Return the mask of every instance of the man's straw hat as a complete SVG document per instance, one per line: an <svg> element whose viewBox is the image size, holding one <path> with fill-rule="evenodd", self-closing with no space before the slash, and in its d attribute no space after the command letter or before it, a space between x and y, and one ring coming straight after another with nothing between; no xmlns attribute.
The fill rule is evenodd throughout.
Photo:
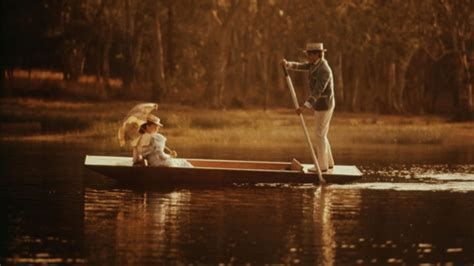
<svg viewBox="0 0 474 266"><path fill-rule="evenodd" d="M306 45L306 49L304 50L305 52L318 51L324 51L324 52L328 50L324 49L323 44L324 43L307 43Z"/></svg>

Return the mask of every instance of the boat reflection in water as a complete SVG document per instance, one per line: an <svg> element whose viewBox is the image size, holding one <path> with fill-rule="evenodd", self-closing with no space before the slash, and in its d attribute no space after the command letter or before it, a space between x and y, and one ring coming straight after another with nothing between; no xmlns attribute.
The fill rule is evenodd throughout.
<svg viewBox="0 0 474 266"><path fill-rule="evenodd" d="M189 201L190 193L186 191L162 193L158 196L149 192L140 193L127 190L106 190L86 189L85 198L85 235L89 250L90 262L110 261L114 264L137 263L159 260L163 258L178 258L179 256L176 244L180 241L182 216L180 207L184 202Z"/></svg>
<svg viewBox="0 0 474 266"><path fill-rule="evenodd" d="M386 151L342 158L341 162L357 163L364 174L363 178L355 183L340 185L329 184L321 188L312 184L291 184L276 183L197 187L181 185L173 187L128 186L94 173L83 167L83 155L88 152L77 153L75 147L36 145L29 144L4 146L2 186L0 186L0 202L4 203L6 215L0 262L11 263L42 263L106 265L123 264L147 265L206 264L286 264L319 265L390 264L438 264L471 265L474 261L474 181L471 146L453 151L424 148L422 155L409 157L414 147L401 148L402 152L391 153ZM234 154L215 153L215 158L237 158L237 149ZM288 159L275 153L267 160L284 161ZM253 153L251 160L261 158L263 154ZM210 154L209 150L197 149L204 154ZM425 159L425 152L435 157ZM393 162L397 157L405 160Z"/></svg>
<svg viewBox="0 0 474 266"><path fill-rule="evenodd" d="M332 218L332 214L349 216L338 223L340 233L344 234L355 231L357 216L360 211L360 196L357 190L346 194L341 198L329 188L324 187L304 186L289 188L277 188L264 185L258 187L172 189L171 191L151 191L85 189L85 237L87 245L89 262L110 261L117 264L166 263L176 262L181 263L291 263L334 264L336 254L336 233ZM261 197L256 194L256 190L261 192Z"/></svg>
<svg viewBox="0 0 474 266"><path fill-rule="evenodd" d="M99 189L87 188L85 192L85 244L89 263L109 262L118 264L131 263L186 264L193 263L212 264L225 263L246 264L293 264L314 265L384 263L466 263L473 259L471 252L474 248L472 224L465 221L472 220L473 202L472 193L463 194L441 191L403 191L376 188L370 183L363 189L359 183L352 188L345 185L316 186L308 185L269 185L197 188L176 188L148 191L128 189Z"/></svg>
<svg viewBox="0 0 474 266"><path fill-rule="evenodd" d="M355 245L346 242L347 237L357 230L358 222L360 218L361 208L361 197L360 190L353 190L343 194L329 187L322 187L315 192L315 205L314 210L321 218L321 226L320 239L321 245L321 259L317 261L317 265L334 265L336 261L336 253L341 253L341 248L349 250L354 249ZM345 260L343 255L336 262L343 263L353 264L354 262L351 255L349 260ZM335 220L332 216L336 216Z"/></svg>

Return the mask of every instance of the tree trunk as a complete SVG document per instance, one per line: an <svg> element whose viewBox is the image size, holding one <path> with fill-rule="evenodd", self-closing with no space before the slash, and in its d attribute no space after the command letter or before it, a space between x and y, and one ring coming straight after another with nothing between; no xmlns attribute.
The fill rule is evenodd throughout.
<svg viewBox="0 0 474 266"><path fill-rule="evenodd" d="M348 69L347 67L345 75L346 79L344 83L348 85L346 87L346 91L344 94L344 105L347 106L348 110L354 111L358 110L358 90L360 79L361 66L361 62L358 58L357 54L353 53L348 64Z"/></svg>
<svg viewBox="0 0 474 266"><path fill-rule="evenodd" d="M358 103L358 95L360 78L358 74L356 74L354 78L353 89L351 101L351 110L353 111L357 111L359 110Z"/></svg>
<svg viewBox="0 0 474 266"><path fill-rule="evenodd" d="M242 93L242 101L247 103L248 99L248 94L250 83L249 85L249 80L250 74L249 67L250 65L248 59L248 54L245 55L246 58L240 62L238 63L242 66L240 68L241 78L239 82L240 89Z"/></svg>
<svg viewBox="0 0 474 266"><path fill-rule="evenodd" d="M228 42L228 30L224 28L215 29L213 36L209 41L210 42L207 48L207 52L209 55L207 62L206 73L206 78L207 84L203 99L208 106L216 108L221 107L223 103L222 100L225 82L226 74Z"/></svg>
<svg viewBox="0 0 474 266"><path fill-rule="evenodd" d="M388 68L387 91L388 89L387 94L388 98L387 99L390 112L392 112L397 111L398 107L397 108L396 98L397 100L396 92L397 88L396 87L396 65L393 61L389 63Z"/></svg>
<svg viewBox="0 0 474 266"><path fill-rule="evenodd" d="M263 51L262 56L262 67L261 71L262 77L262 82L264 98L264 109L266 112L268 105L268 87L270 86L269 81L269 77L268 79L269 73L269 54L267 51Z"/></svg>
<svg viewBox="0 0 474 266"><path fill-rule="evenodd" d="M5 59L10 58L12 57L6 57L6 44L3 40L0 46L0 58L3 58L0 61L0 96L9 96L10 92L10 90L6 85L6 81L9 70L13 68L12 65L12 61L8 60ZM5 8L6 4L4 0L0 6L0 18L1 16L0 22L2 23L0 26L0 31L3 35L4 40L5 39L6 27L7 27L5 22L6 22L5 16L7 12Z"/></svg>
<svg viewBox="0 0 474 266"><path fill-rule="evenodd" d="M240 1L235 1L231 6L224 19L221 19L217 10L219 7L215 6L216 9L209 12L211 24L214 26L208 37L208 42L204 51L208 58L204 58L205 62L203 62L206 67L206 75L205 73L207 84L203 97L203 101L207 103L208 106L218 108L223 106L223 99L226 79L229 50L232 26L234 19L240 8L239 7L243 3Z"/></svg>
<svg viewBox="0 0 474 266"><path fill-rule="evenodd" d="M123 86L129 90L129 94L133 92L133 86L137 84L134 83L138 74L138 67L141 60L141 56L143 41L143 36L139 33L135 33L124 40L125 45L124 52L125 53L124 58L125 59L124 64L124 68L122 74Z"/></svg>
<svg viewBox="0 0 474 266"><path fill-rule="evenodd" d="M414 49L410 49L410 51L407 55L402 57L402 56L398 58L396 70L396 78L395 105L397 112L402 113L406 111L404 104L404 98L403 98L405 86L406 86L406 75L408 67L410 60L414 53Z"/></svg>
<svg viewBox="0 0 474 266"><path fill-rule="evenodd" d="M124 61L122 66L121 73L123 83L123 87L130 92L131 92L131 86L133 79L133 74L134 72L131 58L132 58L131 54L130 54L132 49L131 46L132 46L131 41L132 43L131 37L124 36L122 40L123 44L122 45L124 46L122 51L124 55L123 58Z"/></svg>
<svg viewBox="0 0 474 266"><path fill-rule="evenodd" d="M137 67L140 60L141 51L141 47L143 36L139 33L135 24L135 14L132 7L130 0L125 0L125 14L124 12L125 20L125 28L122 41L124 57L124 63L122 71L122 77L123 83L125 88L128 89L128 93L132 94L133 91L134 81L137 74Z"/></svg>
<svg viewBox="0 0 474 266"><path fill-rule="evenodd" d="M458 117L463 120L472 120L474 111L473 109L472 94L472 80L470 67L470 63L468 59L465 42L461 41L459 46L460 50L458 53L460 62L462 66L461 70L459 74L460 84L460 89L459 94Z"/></svg>
<svg viewBox="0 0 474 266"><path fill-rule="evenodd" d="M3 60L2 62L0 62L0 96L8 96L8 93L5 82L5 75L6 73L5 68Z"/></svg>
<svg viewBox="0 0 474 266"><path fill-rule="evenodd" d="M163 46L161 30L161 24L159 18L159 9L157 8L155 17L155 21L154 25L155 27L154 32L155 36L155 43L153 51L153 74L152 81L153 79L152 96L153 100L160 101L166 93L165 88L166 88L165 81L164 67L163 50Z"/></svg>
<svg viewBox="0 0 474 266"><path fill-rule="evenodd" d="M173 42L175 22L174 19L173 0L169 0L168 2L167 0L167 13L168 17L167 26L167 68L166 68L168 76L173 76L175 70L174 53L174 42Z"/></svg>
<svg viewBox="0 0 474 266"><path fill-rule="evenodd" d="M66 44L66 48L64 52L64 76L66 80L78 81L79 78L83 73L85 61L85 44L76 44L76 41L72 41L67 43Z"/></svg>
<svg viewBox="0 0 474 266"><path fill-rule="evenodd" d="M274 88L278 90L278 95L283 95L284 91L287 96L286 92L287 90L285 80L283 73L279 64L273 68L274 85L275 84ZM282 54L278 53L274 53L274 61L272 62L277 62L279 63L284 57ZM280 97L282 96L277 96Z"/></svg>
<svg viewBox="0 0 474 266"><path fill-rule="evenodd" d="M367 70L367 73L370 73L368 79L367 89L372 92L370 101L374 104L372 104L373 110L379 113L386 113L386 107L384 102L386 97L385 96L385 92L381 83L381 75L384 70L379 67L381 64L380 59L374 56L372 60L368 61L366 66Z"/></svg>
<svg viewBox="0 0 474 266"><path fill-rule="evenodd" d="M103 90L104 98L108 98L108 97L110 93L110 86L109 82L110 78L110 51L112 44L112 33L111 29L108 29L105 35L105 38L103 48L103 52L101 66L101 70L103 81Z"/></svg>
<svg viewBox="0 0 474 266"><path fill-rule="evenodd" d="M335 93L336 105L340 105L342 106L344 99L344 89L343 72L343 68L342 70L343 64L343 56L342 52L338 51L336 54L335 58L334 71L334 81L335 89L334 87Z"/></svg>

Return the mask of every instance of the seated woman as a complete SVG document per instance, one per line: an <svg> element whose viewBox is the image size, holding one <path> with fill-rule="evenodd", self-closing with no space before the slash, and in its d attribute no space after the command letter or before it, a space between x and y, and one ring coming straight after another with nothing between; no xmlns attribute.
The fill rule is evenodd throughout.
<svg viewBox="0 0 474 266"><path fill-rule="evenodd" d="M159 118L151 114L147 118L147 122L141 126L139 131L141 135L134 150L134 163L138 162L144 158L150 166L179 167L194 167L189 162L184 159L172 158L177 156L175 151L171 151L171 154L167 154L163 151L166 147L166 138L162 135L158 133L159 128L164 126L160 122Z"/></svg>

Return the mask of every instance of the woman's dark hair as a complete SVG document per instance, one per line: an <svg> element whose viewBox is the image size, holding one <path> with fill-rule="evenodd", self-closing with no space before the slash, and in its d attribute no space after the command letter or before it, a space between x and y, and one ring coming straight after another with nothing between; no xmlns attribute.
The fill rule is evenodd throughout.
<svg viewBox="0 0 474 266"><path fill-rule="evenodd" d="M139 129L139 133L142 134L144 134L146 131L146 127L150 125L153 125L154 123L147 121L147 122L142 124Z"/></svg>
<svg viewBox="0 0 474 266"><path fill-rule="evenodd" d="M146 131L146 127L147 123L144 123L140 126L139 131L140 134L144 134Z"/></svg>

